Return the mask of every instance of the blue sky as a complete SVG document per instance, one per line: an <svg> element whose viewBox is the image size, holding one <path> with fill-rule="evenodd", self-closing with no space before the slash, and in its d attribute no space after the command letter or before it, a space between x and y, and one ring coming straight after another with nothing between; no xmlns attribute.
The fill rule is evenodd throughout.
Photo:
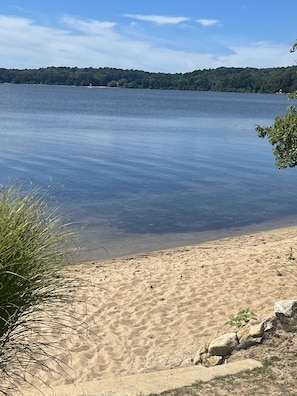
<svg viewBox="0 0 297 396"><path fill-rule="evenodd" d="M296 64L297 55L289 52L291 46L297 37L296 17L297 13L297 0L280 1L276 0L105 0L0 0L0 67L11 68L35 68L51 66L90 67L110 67L172 73L219 67L276 67Z"/></svg>

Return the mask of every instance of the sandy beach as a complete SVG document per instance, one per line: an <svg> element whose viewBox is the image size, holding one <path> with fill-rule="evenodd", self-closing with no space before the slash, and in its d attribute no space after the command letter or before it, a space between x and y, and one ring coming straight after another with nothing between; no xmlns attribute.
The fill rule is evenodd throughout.
<svg viewBox="0 0 297 396"><path fill-rule="evenodd" d="M232 329L224 323L241 309L249 308L256 313L258 320L264 319L273 313L274 302L280 299L296 299L297 237L297 227L289 227L222 239L189 246L103 261L82 263L71 266L68 270L83 280L85 286L81 291L84 302L75 304L75 312L80 315L83 331L79 332L67 332L58 343L62 349L57 352L61 365L58 373L42 372L32 372L41 380L32 379L36 386L52 386L98 380L113 377L189 365L200 345L212 340L216 336Z"/></svg>

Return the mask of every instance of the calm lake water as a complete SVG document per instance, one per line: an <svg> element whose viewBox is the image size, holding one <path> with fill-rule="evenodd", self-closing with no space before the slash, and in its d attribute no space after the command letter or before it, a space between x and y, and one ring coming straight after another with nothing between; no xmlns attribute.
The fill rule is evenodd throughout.
<svg viewBox="0 0 297 396"><path fill-rule="evenodd" d="M100 259L175 246L261 229L297 224L297 196L296 173L294 169L279 170L275 168L271 148L267 141L259 139L254 129L255 124L271 125L276 114L282 115L286 110L287 96L281 95L118 89L88 89L84 87L17 85L1 84L0 89L0 114L1 118L0 143L0 183L31 183L35 186L53 186L51 199L60 206L78 231L76 246L80 246L79 259Z"/></svg>

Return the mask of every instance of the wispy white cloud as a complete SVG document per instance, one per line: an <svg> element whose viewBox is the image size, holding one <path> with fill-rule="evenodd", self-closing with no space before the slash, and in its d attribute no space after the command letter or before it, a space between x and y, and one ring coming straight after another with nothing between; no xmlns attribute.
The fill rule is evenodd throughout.
<svg viewBox="0 0 297 396"><path fill-rule="evenodd" d="M68 16L63 18L58 28L39 25L30 19L4 16L0 16L0 66L10 68L36 68L49 66L112 67L127 69L137 69L160 72L185 72L197 69L212 68L221 66L232 67L268 67L283 66L294 64L294 59L287 46L263 42L252 43L247 45L224 43L219 53L215 53L213 45L205 46L206 51L187 50L186 42L179 43L179 50L173 47L172 43L168 46L165 40L161 40L150 35L148 30L144 36L134 35L113 22L80 19Z"/></svg>
<svg viewBox="0 0 297 396"><path fill-rule="evenodd" d="M71 28L72 29L80 31L89 35L101 35L111 31L116 26L116 22L111 22L103 21L103 22L96 20L84 20L70 16L64 16L61 21L67 26Z"/></svg>
<svg viewBox="0 0 297 396"><path fill-rule="evenodd" d="M275 43L260 41L262 42L255 42L246 44L233 46L234 45L229 45L230 54L216 57L215 67L223 66L228 67L254 67L258 68L273 67L280 67L289 65L294 63L294 60L287 46Z"/></svg>
<svg viewBox="0 0 297 396"><path fill-rule="evenodd" d="M213 19L198 19L197 22L203 26L210 26L217 25L219 24L219 20Z"/></svg>
<svg viewBox="0 0 297 396"><path fill-rule="evenodd" d="M174 17L170 16L154 15L150 15L130 14L124 14L124 16L130 18L145 21L152 22L160 25L165 24L178 24L189 20L189 18L185 17Z"/></svg>

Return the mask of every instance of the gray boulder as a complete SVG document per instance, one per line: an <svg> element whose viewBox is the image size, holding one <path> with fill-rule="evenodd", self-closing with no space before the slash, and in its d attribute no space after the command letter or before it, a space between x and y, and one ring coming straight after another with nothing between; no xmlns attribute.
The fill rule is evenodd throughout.
<svg viewBox="0 0 297 396"><path fill-rule="evenodd" d="M210 343L208 352L210 356L227 356L231 354L233 350L237 348L238 344L238 340L237 335L236 333L225 333Z"/></svg>
<svg viewBox="0 0 297 396"><path fill-rule="evenodd" d="M274 311L276 315L283 315L290 318L296 315L297 315L297 300L283 300L275 302L274 307Z"/></svg>
<svg viewBox="0 0 297 396"><path fill-rule="evenodd" d="M277 324L277 328L281 328L285 331L290 332L296 332L297 330L297 300L280 300L282 301L277 301L274 306L275 315L276 315Z"/></svg>

